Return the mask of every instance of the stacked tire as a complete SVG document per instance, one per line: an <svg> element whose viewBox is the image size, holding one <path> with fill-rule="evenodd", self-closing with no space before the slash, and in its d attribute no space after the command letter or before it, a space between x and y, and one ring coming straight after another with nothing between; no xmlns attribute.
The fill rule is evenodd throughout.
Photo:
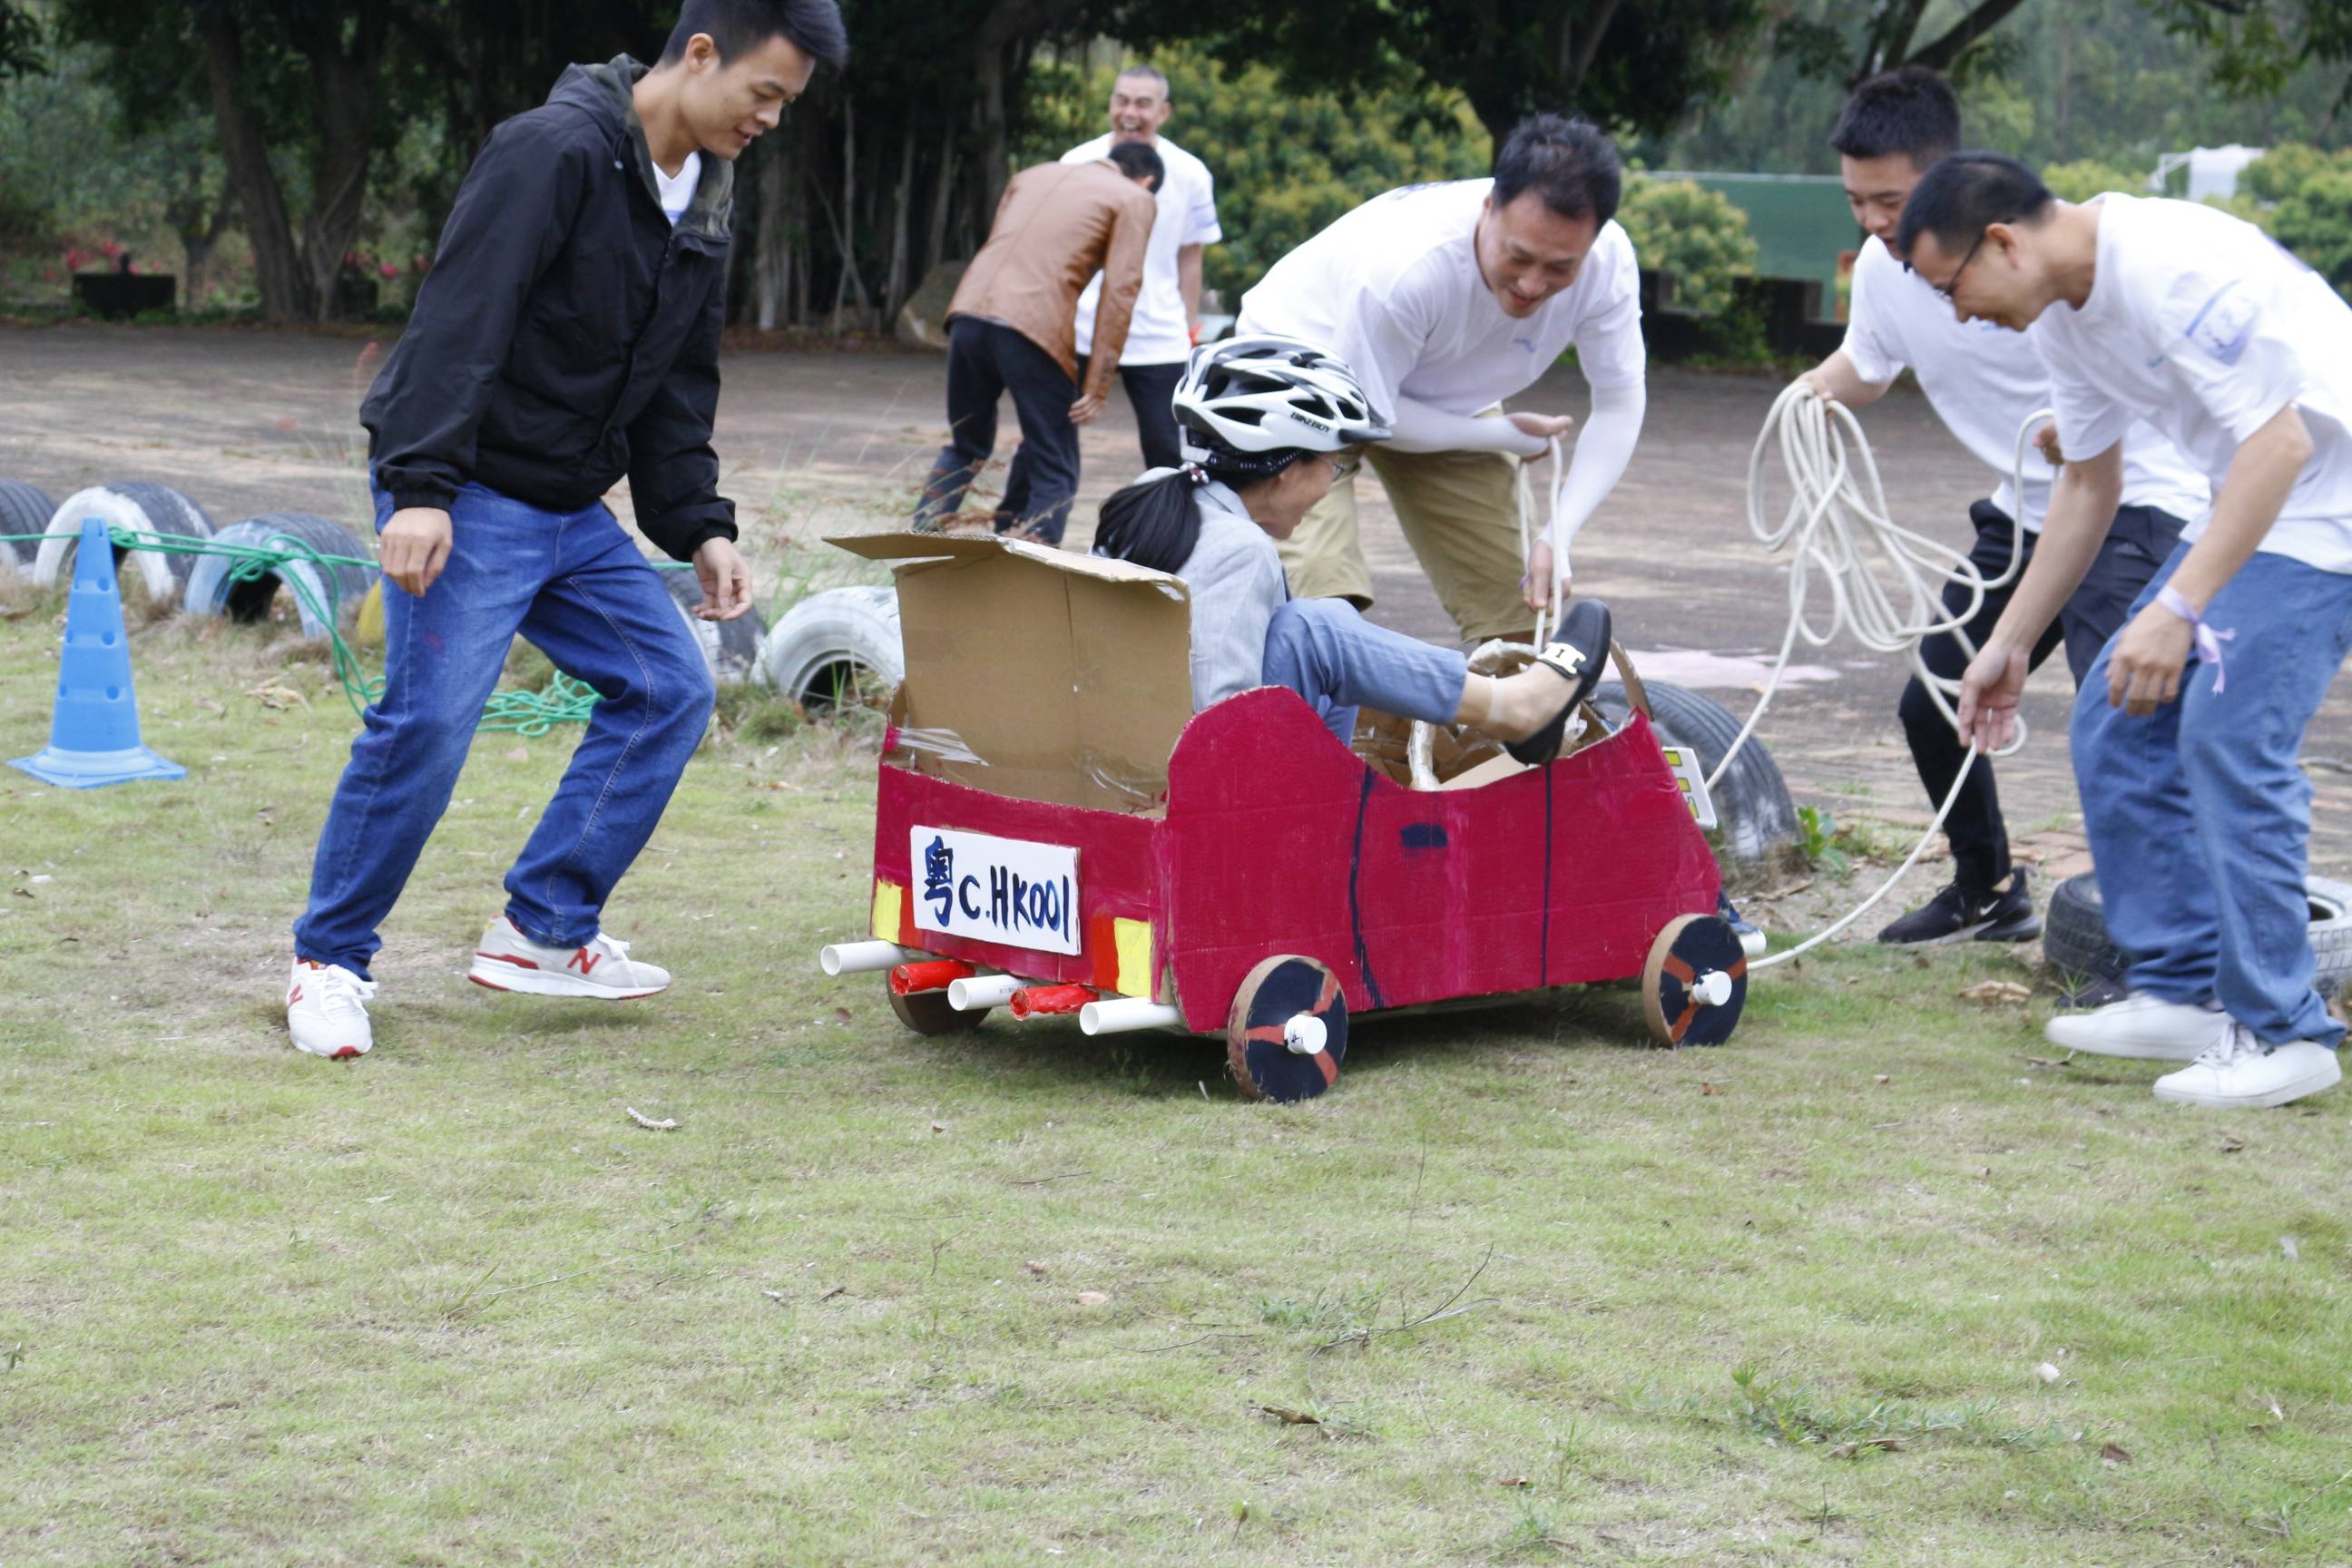
<svg viewBox="0 0 2352 1568"><path fill-rule="evenodd" d="M29 574L40 541L23 537L44 534L58 508L47 492L26 482L0 479L0 538L14 537L17 542L0 545L0 575Z"/></svg>
<svg viewBox="0 0 2352 1568"><path fill-rule="evenodd" d="M1727 772L1708 791L1719 822L1717 836L1723 852L1742 862L1761 862L1778 847L1795 841L1799 826L1795 805L1779 768L1762 742L1752 735L1739 751ZM1704 774L1713 775L1742 727L1742 721L1718 703L1694 690L1657 681L1645 681L1653 725L1664 745L1689 748L1696 753ZM1593 702L1614 729L1631 710L1623 685L1606 681L1595 689Z"/></svg>
<svg viewBox="0 0 2352 1568"><path fill-rule="evenodd" d="M895 587L858 585L820 592L802 600L776 623L767 638L761 660L766 685L814 713L884 699L905 679L905 665L898 603Z"/></svg>
<svg viewBox="0 0 2352 1568"><path fill-rule="evenodd" d="M2045 961L2073 985L2087 987L2100 984L2120 985L2130 962L2108 939L2095 875L2086 873L2060 882L2053 891L2042 938ZM2310 917L2309 934L2316 961L2315 987L2324 994L2335 994L2352 975L2352 884L2312 875L2305 881Z"/></svg>
<svg viewBox="0 0 2352 1568"><path fill-rule="evenodd" d="M217 533L217 542L275 551L291 547L342 561L313 561L297 554L273 566L259 577L240 582L235 574L237 561L225 556L201 556L186 581L184 606L189 614L220 616L248 625L268 619L281 586L294 601L307 638L324 640L334 626L351 623L379 574L374 566L353 563L367 561L373 553L348 528L314 514L279 512L247 519Z"/></svg>
<svg viewBox="0 0 2352 1568"><path fill-rule="evenodd" d="M31 575L39 585L52 586L67 574L85 521L94 517L110 526L153 534L207 541L215 535L213 521L195 502L171 487L147 482L125 482L87 489L73 495L53 511L32 562ZM119 547L114 552L118 570L135 555L134 570L152 604L176 604L198 558L191 554L152 550L130 552Z"/></svg>

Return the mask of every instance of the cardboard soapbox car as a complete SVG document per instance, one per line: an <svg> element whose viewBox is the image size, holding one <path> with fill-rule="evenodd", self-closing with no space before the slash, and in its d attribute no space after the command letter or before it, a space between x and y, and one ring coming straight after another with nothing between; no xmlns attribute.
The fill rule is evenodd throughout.
<svg viewBox="0 0 2352 1568"><path fill-rule="evenodd" d="M1652 1035L1661 1045L1718 1044L1729 1035L1745 1004L1746 963L1737 934L1718 914L1719 869L1694 815L1705 797L1694 767L1660 746L1621 649L1615 657L1635 709L1612 733L1590 708L1588 738L1551 764L1521 770L1489 742L1439 732L1438 788L1415 789L1377 723L1350 750L1289 689L1259 688L1192 713L1187 587L1165 573L1020 542L900 533L835 538L842 549L895 564L906 661L879 766L869 939L825 948L827 973L886 972L891 1008L923 1035L970 1029L998 1005L1019 1018L1075 1012L1087 1035L1151 1027L1224 1037L1233 1076L1246 1095L1286 1101L1318 1094L1338 1079L1352 1016L1639 977Z"/></svg>

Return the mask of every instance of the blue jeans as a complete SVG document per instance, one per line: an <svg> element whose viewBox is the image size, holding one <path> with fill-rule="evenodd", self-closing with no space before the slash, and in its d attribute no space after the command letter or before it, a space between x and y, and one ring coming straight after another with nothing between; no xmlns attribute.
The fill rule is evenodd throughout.
<svg viewBox="0 0 2352 1568"><path fill-rule="evenodd" d="M602 503L573 513L549 513L469 482L452 502L452 550L443 572L421 598L383 579L386 690L367 710L321 832L307 910L294 927L297 955L368 975L378 931L446 806L513 637L519 633L602 698L551 800L506 879L507 915L530 941L558 948L583 945L597 933L602 905L650 836L711 714L715 692L702 654L659 576ZM393 513L389 496L374 492L379 531Z"/></svg>
<svg viewBox="0 0 2352 1568"><path fill-rule="evenodd" d="M1262 677L1266 685L1286 687L1303 697L1343 744L1353 743L1358 705L1369 705L1395 716L1450 724L1459 707L1468 671L1465 655L1370 624L1348 602L1338 598L1286 601L1273 616L1266 637Z"/></svg>
<svg viewBox="0 0 2352 1568"><path fill-rule="evenodd" d="M2311 786L2296 763L2305 731L2352 645L2352 579L2274 554L2256 554L2217 595L2205 614L2211 626L2235 634L2223 647L2227 689L2216 694L2211 666L2189 665L2178 700L2140 719L2107 703L2111 641L2082 681L2072 723L2073 753L2109 937L2131 960L2130 987L2168 1002L2199 1004L2213 998L2266 1045L2308 1040L2335 1046L2344 1035L2315 993L2305 884ZM2139 596L2133 614L2153 600L2189 552L2182 544Z"/></svg>

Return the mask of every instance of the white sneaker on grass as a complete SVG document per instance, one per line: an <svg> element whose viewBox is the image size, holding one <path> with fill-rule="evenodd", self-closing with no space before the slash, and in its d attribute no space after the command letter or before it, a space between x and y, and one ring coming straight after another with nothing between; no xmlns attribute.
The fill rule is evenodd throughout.
<svg viewBox="0 0 2352 1568"><path fill-rule="evenodd" d="M2342 1075L2336 1050L2315 1041L2297 1041L2266 1047L2243 1026L2231 1024L2222 1040L2198 1057L2189 1067L2158 1079L2153 1090L2159 1100L2221 1109L2270 1108L2324 1091L2338 1083Z"/></svg>
<svg viewBox="0 0 2352 1568"><path fill-rule="evenodd" d="M287 994L288 1026L294 1045L308 1055L331 1059L354 1058L368 1053L372 1045L372 1027L364 1005L375 994L376 985L348 970L298 958L293 961Z"/></svg>
<svg viewBox="0 0 2352 1568"><path fill-rule="evenodd" d="M2092 1011L2055 1016L2045 1025L2044 1037L2052 1045L2081 1053L2127 1058L2189 1062L2224 1038L2232 1023L2226 1013L2185 1004L2169 1003L2144 994L2136 993Z"/></svg>
<svg viewBox="0 0 2352 1568"><path fill-rule="evenodd" d="M490 989L542 995L585 997L612 1000L636 998L655 994L669 986L671 975L660 967L628 958L629 944L599 931L587 944L573 948L542 946L529 940L503 914L490 923L476 951L467 978Z"/></svg>

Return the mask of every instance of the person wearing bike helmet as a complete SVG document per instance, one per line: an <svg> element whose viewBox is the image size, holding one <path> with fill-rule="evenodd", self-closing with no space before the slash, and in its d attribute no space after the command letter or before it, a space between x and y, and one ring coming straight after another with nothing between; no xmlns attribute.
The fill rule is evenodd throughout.
<svg viewBox="0 0 2352 1568"><path fill-rule="evenodd" d="M1538 662L1512 677L1471 674L1465 655L1370 624L1345 599L1292 600L1276 546L1353 467L1335 455L1391 434L1347 365L1312 344L1292 338L1256 334L1195 350L1173 401L1188 461L1180 468L1153 470L1104 501L1093 552L1171 573L1187 583L1192 607L1192 668L1195 710L1256 686L1286 686L1306 700L1342 744L1352 743L1358 705L1433 723L1473 725L1505 742L1513 757L1530 764L1558 755L1570 715L1597 680L1610 644L1610 613L1600 601L1578 600Z"/></svg>

